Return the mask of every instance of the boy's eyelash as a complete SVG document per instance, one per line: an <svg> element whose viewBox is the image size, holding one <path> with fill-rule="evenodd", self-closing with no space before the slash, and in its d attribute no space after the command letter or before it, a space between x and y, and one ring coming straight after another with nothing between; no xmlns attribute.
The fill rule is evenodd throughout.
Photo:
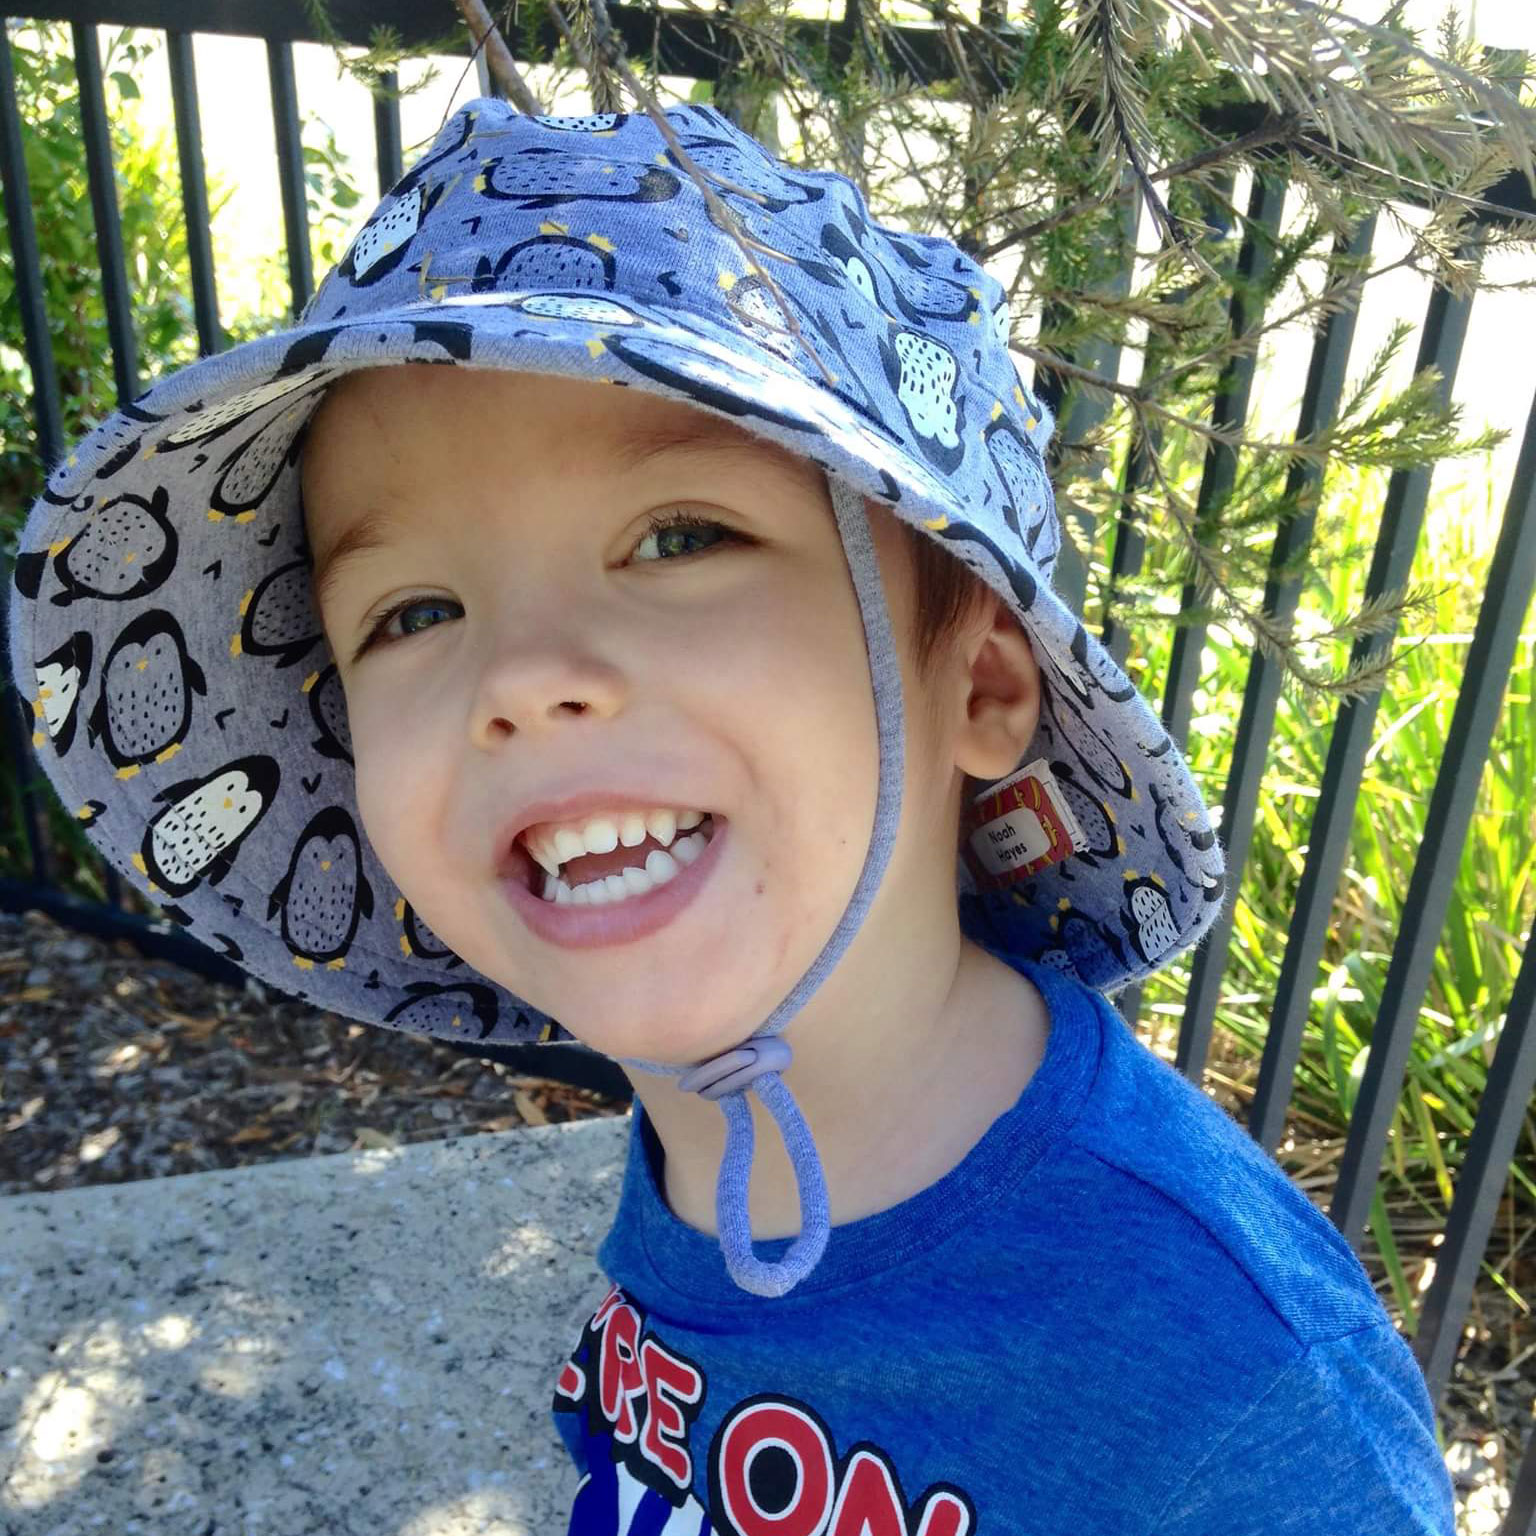
<svg viewBox="0 0 1536 1536"><path fill-rule="evenodd" d="M710 528L726 534L725 543L748 543L746 537L727 525L708 517L681 511L674 511L649 518L643 533L636 541L636 546L646 538L676 526L697 526ZM430 595L410 594L392 605L379 616L353 654L353 662L377 644L394 644L397 638L386 636L385 631L392 620L402 612L415 604L433 600ZM684 558L695 558L710 551L706 549ZM647 563L674 563L668 560Z"/></svg>

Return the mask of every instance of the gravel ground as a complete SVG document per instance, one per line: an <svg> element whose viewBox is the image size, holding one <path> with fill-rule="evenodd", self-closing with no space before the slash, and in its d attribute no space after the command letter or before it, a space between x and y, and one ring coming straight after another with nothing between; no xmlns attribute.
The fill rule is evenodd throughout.
<svg viewBox="0 0 1536 1536"><path fill-rule="evenodd" d="M456 1136L626 1112L626 1103L469 1056L428 1038L358 1025L249 983L243 989L213 984L168 962L146 960L125 943L109 944L64 930L43 916L0 914L0 1195L43 1192ZM1458 1500L1458 1536L1498 1536L1536 1401L1536 1331L1525 1300L1515 1301L1484 1277L1475 1292L1467 1339L1440 1413ZM1536 1292L1536 1263L1493 1256L1515 1294ZM1369 1248L1361 1258L1395 1317L1378 1260Z"/></svg>

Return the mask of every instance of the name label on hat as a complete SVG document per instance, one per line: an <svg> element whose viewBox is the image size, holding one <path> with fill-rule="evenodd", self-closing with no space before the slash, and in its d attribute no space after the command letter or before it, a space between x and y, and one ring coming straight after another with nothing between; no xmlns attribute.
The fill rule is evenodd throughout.
<svg viewBox="0 0 1536 1536"><path fill-rule="evenodd" d="M1041 869L1086 849L1088 844L1045 759L1040 758L992 785L975 798L967 814L966 860L981 889L998 889L1028 878Z"/></svg>

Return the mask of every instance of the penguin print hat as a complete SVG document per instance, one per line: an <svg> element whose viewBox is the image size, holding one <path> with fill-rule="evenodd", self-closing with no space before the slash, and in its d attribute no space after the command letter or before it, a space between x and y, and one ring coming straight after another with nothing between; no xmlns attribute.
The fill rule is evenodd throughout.
<svg viewBox="0 0 1536 1536"><path fill-rule="evenodd" d="M51 473L19 543L10 631L14 676L34 715L34 746L63 801L106 857L171 919L263 981L357 1020L443 1037L498 1043L572 1040L560 1023L466 966L414 912L374 854L357 814L345 700L313 604L298 475L305 426L329 384L348 371L417 361L617 381L723 415L823 468L865 628L882 763L872 841L851 903L815 964L741 1047L693 1068L634 1060L721 1104L728 1135L717 1193L722 1253L737 1285L760 1296L783 1295L816 1265L828 1238L826 1193L811 1136L780 1075L791 1053L780 1035L856 935L886 866L899 820L904 736L900 674L862 500L866 495L932 537L1005 599L1031 642L1043 680L1038 733L1018 768L967 805L955 888L963 933L1005 961L1044 961L1108 995L1156 969L1201 938L1224 892L1222 850L1180 752L1125 675L1050 588L1061 533L1043 460L1052 416L1020 383L1008 350L1004 288L948 240L882 227L846 177L790 167L705 105L668 110L672 133L753 243L765 283L648 115L530 116L487 98L461 108L365 223L296 326L182 367L100 424ZM774 1115L795 1163L803 1231L778 1265L755 1256L746 1211L752 1147L748 1090Z"/></svg>

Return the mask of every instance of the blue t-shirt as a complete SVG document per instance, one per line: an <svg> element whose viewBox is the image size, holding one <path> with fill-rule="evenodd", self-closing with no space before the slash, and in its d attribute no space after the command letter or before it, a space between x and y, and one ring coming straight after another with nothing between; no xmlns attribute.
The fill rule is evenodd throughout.
<svg viewBox="0 0 1536 1536"><path fill-rule="evenodd" d="M1051 1013L1045 1057L1018 1099L951 1173L897 1206L833 1229L822 1263L784 1298L744 1294L730 1280L716 1239L680 1222L663 1200L661 1147L637 1100L619 1209L597 1256L611 1282L560 1375L552 1409L580 1476L568 1531L584 1536L970 1536L1453 1536L1453 1500L1423 1376L1346 1241L1225 1110L1140 1043L1108 1001L1053 969L1023 962ZM764 1259L782 1258L790 1238L757 1243Z"/></svg>

